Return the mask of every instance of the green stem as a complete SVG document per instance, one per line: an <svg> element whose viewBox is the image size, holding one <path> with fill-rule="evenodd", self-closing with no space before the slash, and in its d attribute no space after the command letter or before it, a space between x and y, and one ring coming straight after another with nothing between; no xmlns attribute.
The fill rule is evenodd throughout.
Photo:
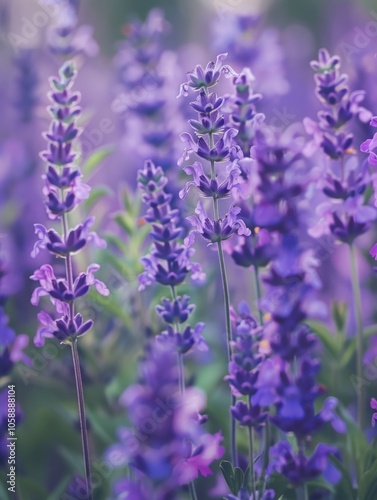
<svg viewBox="0 0 377 500"><path fill-rule="evenodd" d="M93 500L90 464L90 456L88 436L85 406L84 396L78 349L76 338L71 344L74 369L78 403L81 436L84 464L85 478L88 496L87 500Z"/></svg>
<svg viewBox="0 0 377 500"><path fill-rule="evenodd" d="M304 483L304 484L298 487L296 491L297 491L297 500L309 500L308 492L306 483Z"/></svg>
<svg viewBox="0 0 377 500"><path fill-rule="evenodd" d="M265 425L263 454L261 475L260 476L259 495L261 498L266 488L267 480L266 470L268 466L269 460L270 436L270 424L268 420L267 420ZM258 266L254 266L254 271L255 287L257 298L260 326L264 325L263 311L259 307L259 303L262 297L262 293Z"/></svg>
<svg viewBox="0 0 377 500"><path fill-rule="evenodd" d="M196 493L195 486L193 482L189 483L189 488L190 496L191 500L198 500L197 494Z"/></svg>
<svg viewBox="0 0 377 500"><path fill-rule="evenodd" d="M249 445L249 453L250 475L250 481L251 489L253 496L253 498L256 498L255 476L254 467L254 445L253 434L253 430L251 426L248 427Z"/></svg>
<svg viewBox="0 0 377 500"><path fill-rule="evenodd" d="M356 334L356 342L357 372L358 392L357 390L358 404L358 423L361 430L363 430L364 424L364 413L365 399L363 379L363 328L361 310L361 296L357 265L356 253L354 245L350 245L351 274L355 313L357 329Z"/></svg>
<svg viewBox="0 0 377 500"><path fill-rule="evenodd" d="M262 296L260 280L259 275L259 270L258 266L254 266L254 270L255 286L257 298L257 305L260 324L262 327L264 323L263 317L263 313L259 306L259 300L260 302Z"/></svg>
<svg viewBox="0 0 377 500"><path fill-rule="evenodd" d="M87 493L87 500L93 500L90 461L90 456L88 434L86 416L84 395L82 379L79 356L77 344L77 339L73 339L70 344L71 346L76 387L78 404L82 449L84 465L85 478ZM68 288L72 293L74 285L73 268L72 257L70 253L66 255L65 261L66 275ZM68 218L66 213L63 213L62 219L63 233L64 239L66 242L68 235ZM75 312L74 300L69 303L69 316L71 321L74 322ZM64 200L64 191L61 190L62 199Z"/></svg>
<svg viewBox="0 0 377 500"><path fill-rule="evenodd" d="M226 331L227 354L228 364L231 360L232 354L231 342L232 338L231 333L230 302L230 298L228 281L221 239L217 244L219 258L220 272L221 276L224 300ZM230 415L230 420L231 460L232 464L236 466L238 465L236 446L236 422L232 415ZM217 221L220 219L218 198L214 195L213 200L214 217ZM212 159L210 162L211 175L211 179L216 178L215 163ZM209 133L209 145L211 149L214 145L213 134ZM234 406L236 402L236 398L231 392L231 406Z"/></svg>
<svg viewBox="0 0 377 500"><path fill-rule="evenodd" d="M183 355L179 350L177 354L178 362L177 360L178 368L179 388L181 397L184 396L186 387L185 386L185 375ZM194 481L189 482L189 488L190 496L191 500L197 500L196 490ZM171 290L174 301L177 299L177 295L175 286L171 286ZM179 331L179 327L178 323L175 325L177 334Z"/></svg>
<svg viewBox="0 0 377 500"><path fill-rule="evenodd" d="M309 498L307 486L306 482L305 482L297 488L297 500L309 500ZM299 454L305 455L305 441L296 437Z"/></svg>

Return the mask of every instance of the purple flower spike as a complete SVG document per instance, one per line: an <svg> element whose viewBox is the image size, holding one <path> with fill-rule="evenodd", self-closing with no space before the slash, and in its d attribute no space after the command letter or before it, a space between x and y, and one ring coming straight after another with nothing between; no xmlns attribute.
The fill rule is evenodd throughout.
<svg viewBox="0 0 377 500"><path fill-rule="evenodd" d="M196 215L187 217L193 228L187 240L188 244L192 244L195 232L201 234L203 238L209 241L209 244L216 243L229 239L232 235L237 234L241 236L248 236L252 233L246 226L243 220L236 217L240 213L241 209L233 204L223 219L219 219L218 221L212 221L209 217L202 203L199 201L195 210Z"/></svg>
<svg viewBox="0 0 377 500"><path fill-rule="evenodd" d="M275 471L280 473L286 477L293 485L297 486L313 479L319 476L324 472L328 465L330 455L337 453L337 448L323 444L318 445L312 455L308 458L301 453L295 454L292 449L291 444L286 441L281 441L270 450L271 456L275 459L269 464L268 472L271 473Z"/></svg>
<svg viewBox="0 0 377 500"><path fill-rule="evenodd" d="M331 56L326 49L320 49L318 61L314 61L310 64L315 72L316 92L318 98L325 108L318 113L318 123L306 117L304 124L307 132L314 137L310 145L304 148L304 152L307 156L311 156L319 146L322 150L324 155L333 161L324 169L318 185L329 200L317 207L318 222L309 229L309 233L312 237L317 238L325 234L331 234L339 241L351 245L354 240L368 231L372 223L377 217L377 211L365 203L364 193L370 181L370 175L363 165L347 160L357 153L353 148L354 137L349 129L352 122L359 120L363 122L371 121L372 115L368 110L361 106L364 96L364 91L350 92L347 75L340 73L340 58L336 56ZM373 163L373 150L376 141L372 139L364 142L361 146L361 151L369 153L369 162ZM340 205L339 200L345 201Z"/></svg>
<svg viewBox="0 0 377 500"><path fill-rule="evenodd" d="M207 346L201 334L204 325L200 323L193 329L188 326L181 331L175 331L170 325L185 324L195 307L191 304L189 296L177 296L176 287L183 283L188 275L191 274L192 280L203 281L204 275L199 264L190 261L195 250L181 240L187 230L180 224L182 219L178 210L171 207L172 196L167 190L167 178L160 167L156 167L151 161L146 161L144 167L138 172L139 187L143 194L143 200L147 207L145 218L152 226L150 235L153 243L151 253L141 259L145 270L139 277L139 289L141 290L155 282L171 288L173 292L172 299L164 298L156 308L157 312L164 321L169 324L168 330L159 335L160 340L170 340L175 344L179 352L183 354L195 346L200 350L206 350Z"/></svg>
<svg viewBox="0 0 377 500"><path fill-rule="evenodd" d="M47 311L41 311L38 315L40 325L34 340L35 345L42 346L47 338L54 338L64 343L70 343L85 334L92 326L93 322L89 320L85 321L81 314L75 312L75 301L86 294L93 285L101 295L106 296L110 293L105 284L93 276L99 269L98 264L91 264L85 272L74 275L72 257L79 252L90 242L101 248L106 246L104 241L94 232L88 231L94 222L93 216L73 228L69 228L67 215L84 199L88 197L90 188L82 182L80 171L76 164L77 159L74 150L74 142L79 137L80 129L75 125L81 110L76 106L80 99L80 94L71 90L76 76L76 70L72 63L67 63L59 70L59 79L50 78L52 91L49 95L52 105L49 109L52 120L49 131L43 135L48 142L48 149L40 155L47 163L47 172L43 177L45 184L43 191L46 197L46 205L49 218L61 220L62 224L62 233L41 224L35 224L35 231L38 237L31 255L35 258L42 250L46 249L55 256L65 259L66 265L66 276L57 278L51 264L44 264L30 277L41 285L35 289L30 302L37 307L41 297L48 296L56 311L56 317L52 317Z"/></svg>
<svg viewBox="0 0 377 500"><path fill-rule="evenodd" d="M125 462L133 466L136 477L135 485L121 480L116 486L117 492L134 491L135 495L143 492L143 489L136 489L136 481L142 484L146 492L153 491L153 499L175 498L181 486L189 483L200 475L205 476L212 474L211 465L224 454L224 449L221 443L223 439L221 433L209 434L204 430L203 419L199 413L205 406L205 395L195 388L188 388L184 393L180 393L178 387L178 369L176 361L176 349L172 344L152 341L147 347L146 352L139 369L139 383L127 388L120 401L127 409L132 428L119 431L119 443L111 447L106 454L107 461L113 466L123 466ZM151 432L147 427L140 426L140 422L152 422L155 430ZM112 457L116 457L116 465L112 461ZM137 496L133 499L145 498Z"/></svg>
<svg viewBox="0 0 377 500"><path fill-rule="evenodd" d="M210 88L217 84L222 74L229 78L238 74L228 65L223 65L223 61L227 58L227 53L217 55L216 62L209 62L205 69L200 65L196 66L194 70L188 73L188 80L180 86L180 92L178 96L187 96L190 89L197 91Z"/></svg>

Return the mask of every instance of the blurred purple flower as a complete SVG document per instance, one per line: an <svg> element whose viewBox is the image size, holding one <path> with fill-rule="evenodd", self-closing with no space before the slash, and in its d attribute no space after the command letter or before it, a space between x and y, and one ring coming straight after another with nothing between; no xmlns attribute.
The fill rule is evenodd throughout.
<svg viewBox="0 0 377 500"><path fill-rule="evenodd" d="M308 458L301 452L295 454L290 443L286 441L281 441L269 450L273 459L268 468L269 475L275 471L280 473L286 477L293 484L297 486L320 476L326 470L329 455L337 453L337 448L323 444L318 444L312 455Z"/></svg>
<svg viewBox="0 0 377 500"><path fill-rule="evenodd" d="M123 430L121 444L109 449L106 455L109 462L115 465L112 461L112 456L118 456L122 449L126 461L140 474L146 487L154 485L155 498L160 498L159 493L162 488L166 496L178 491L179 487L190 482L200 474L206 476L213 473L209 466L225 452L221 445L222 437L220 433L213 435L207 434L202 427L200 413L205 403L205 394L191 387L181 394L178 385L178 371L175 348L171 344L152 341L146 348L146 352L139 369L139 384L128 387L119 402L127 407L130 420L134 428L132 446L130 446L130 435Z"/></svg>

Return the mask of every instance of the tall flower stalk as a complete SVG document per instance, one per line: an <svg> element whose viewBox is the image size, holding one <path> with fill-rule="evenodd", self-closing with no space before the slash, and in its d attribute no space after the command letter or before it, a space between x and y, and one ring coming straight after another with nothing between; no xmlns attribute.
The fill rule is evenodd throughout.
<svg viewBox="0 0 377 500"><path fill-rule="evenodd" d="M192 108L198 113L198 119L188 121L194 132L193 136L187 133L182 134L181 138L187 145L183 155L179 162L180 166L193 155L207 162L207 169L198 161L184 167L185 172L193 178L180 193L181 198L185 196L191 187L196 187L202 196L212 199L213 219L208 215L203 203L199 200L194 215L187 218L193 227L188 239L191 243L195 233L199 233L211 244L215 244L217 248L224 300L227 350L228 363L230 363L232 355L231 343L232 339L230 309L230 298L228 281L223 248L223 241L229 239L233 234L246 235L250 234L243 221L237 217L241 208L231 205L224 216L220 216L219 200L229 197L233 188L237 185L240 170L231 159L233 145L232 140L237 133L235 129L225 129L225 120L221 109L224 103L224 98L211 91L212 87L216 86L222 74L229 77L236 75L230 67L222 64L227 54L222 54L217 57L216 62L209 62L205 69L201 66L197 66L194 71L188 74L188 81L181 85L180 95L187 95L190 89L197 93L197 99L191 103ZM236 430L235 421L231 416L231 458L233 463L237 464L236 441ZM234 405L235 399L232 394L231 404Z"/></svg>
<svg viewBox="0 0 377 500"><path fill-rule="evenodd" d="M106 296L110 292L103 283L94 277L94 273L100 268L97 264L91 264L86 271L76 275L74 267L73 256L83 249L89 241L100 247L104 247L105 243L93 232L88 231L95 219L90 218L72 229L69 224L69 213L84 199L88 197L90 188L82 182L81 175L77 162L78 158L74 150L74 141L79 135L80 131L75 122L82 111L78 106L80 94L71 90L76 77L76 71L73 63L65 63L60 70L58 79L50 78L51 91L49 97L52 104L48 109L52 119L49 131L44 134L48 144L47 150L40 154L48 166L46 172L43 176L44 182L43 193L46 199L45 203L48 217L53 221L60 221L62 229L61 233L52 228L48 229L39 223L34 226L39 239L35 244L32 256L37 256L41 249L46 249L58 259L63 259L65 274L62 278L56 276L54 269L50 264L46 264L32 274L31 279L39 282L40 286L34 290L31 301L33 305L38 306L41 296L49 296L56 313L52 316L44 309L37 314L40 326L34 339L35 346L43 346L46 338L53 338L71 347L77 394L87 496L92 499L92 490L90 464L90 454L83 388L77 340L90 330L94 321L84 319L80 313L76 312L76 301L87 294L93 284L99 293Z"/></svg>
<svg viewBox="0 0 377 500"><path fill-rule="evenodd" d="M304 122L307 132L313 135L313 141L306 153L311 154L317 147L321 148L327 162L318 181L319 186L328 200L317 207L317 213L320 218L316 225L310 228L309 234L314 237L319 237L325 234L330 234L339 242L349 245L356 325L357 363L358 424L362 430L364 426L365 400L363 377L363 359L364 351L363 328L361 312L360 287L358 276L355 240L368 231L377 215L375 208L365 204L364 192L370 180L368 172L363 165L351 160L357 154L353 147L354 138L349 129L350 124L357 118L364 122L370 121L372 114L361 106L365 93L361 91L350 92L347 82L347 75L340 73L340 58L329 54L326 49L320 49L318 61L312 61L311 66L315 73L316 94L324 109L318 113L318 123L307 118Z"/></svg>
<svg viewBox="0 0 377 500"><path fill-rule="evenodd" d="M201 350L208 350L208 347L201 333L204 327L204 323L198 323L193 329L190 325L184 326L195 308L190 302L190 297L177 295L177 287L184 282L190 272L193 279L201 281L204 277L200 265L191 261L194 250L182 243L182 238L185 233L185 228L181 226L180 222L182 218L178 210L171 207L172 195L168 193L166 187L168 180L161 167L156 168L152 161L147 161L143 169L138 172L139 187L143 194L143 200L148 208L145 218L147 222L152 224L151 236L153 243L152 252L142 260L146 272L139 276L140 290L154 281L170 288L171 292L171 298L163 298L156 310L161 319L168 324L168 329L157 338L161 341L172 343L177 353L178 380L181 396L184 396L186 390L184 362L183 356L195 347ZM196 498L195 486L192 481L189 485L192 500Z"/></svg>

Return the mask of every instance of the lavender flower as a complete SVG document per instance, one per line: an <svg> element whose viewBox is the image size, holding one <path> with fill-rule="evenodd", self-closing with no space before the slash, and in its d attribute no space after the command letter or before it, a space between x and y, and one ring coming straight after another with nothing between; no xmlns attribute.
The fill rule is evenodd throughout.
<svg viewBox="0 0 377 500"><path fill-rule="evenodd" d="M8 270L4 259L0 254L0 378L8 376L17 362L22 362L27 365L31 365L32 363L31 359L23 352L29 344L29 339L27 335L23 334L16 335L14 331L9 325L9 319L5 311L5 306L8 298L5 290L4 283L8 274Z"/></svg>
<svg viewBox="0 0 377 500"><path fill-rule="evenodd" d="M81 315L74 313L74 301L87 293L93 284L101 295L109 295L105 285L94 277L94 273L100 268L96 263L89 266L86 272L80 273L74 280L71 256L81 250L90 240L102 248L105 244L95 233L88 232L88 227L93 224L93 217L72 229L68 228L67 214L73 210L88 195L90 188L82 182L79 168L75 165L76 155L73 149L73 140L78 136L80 131L75 125L81 109L77 107L80 95L71 91L76 74L74 67L68 63L60 69L60 80L51 79L52 90L50 97L52 104L50 112L53 119L50 130L44 135L48 141L48 149L40 155L49 164L47 172L44 176L45 186L43 191L45 195L47 212L50 219L61 219L63 224L63 236L54 229L47 230L42 224L35 224L36 233L39 238L32 253L35 258L41 249L47 249L52 255L65 258L67 266L67 275L63 278L57 278L52 267L48 264L44 265L30 277L41 284L33 293L32 304L37 306L41 296L48 295L59 317L53 320L48 313L43 311L38 315L41 326L34 340L36 345L42 346L45 338L56 337L59 341L68 343L87 332L92 326L92 320L84 321Z"/></svg>
<svg viewBox="0 0 377 500"><path fill-rule="evenodd" d="M164 171L171 170L174 165L174 159L177 155L175 130L181 128L179 111L175 101L172 97L172 90L176 85L175 79L179 71L179 62L172 53L167 53L164 49L164 40L170 28L161 9L152 9L144 22L134 20L123 28L125 39L120 45L115 60L119 90L113 104L114 111L118 112L124 120L125 132L125 147L135 155L135 163L139 164L148 158L156 165L161 166ZM176 200L177 194L172 188L174 184L173 180L169 180L169 189ZM133 137L133 143L137 145L137 150L132 151L129 136Z"/></svg>
<svg viewBox="0 0 377 500"><path fill-rule="evenodd" d="M217 85L222 75L227 77L236 76L232 68L223 64L226 54L220 54L214 62L209 62L205 68L199 65L194 70L188 74L188 80L180 86L180 95L188 95L189 90L197 92L197 100L191 103L192 108L198 112L198 119L188 121L194 132L193 136L187 133L181 135L181 139L187 146L178 162L180 166L186 161L191 159L193 155L208 162L206 169L197 161L185 168L186 173L193 176L193 181L189 182L180 194L182 198L191 186L195 185L201 195L212 197L213 213L213 219L208 215L202 203L198 202L195 215L187 217L193 228L187 240L191 245L195 233L200 233L209 243L216 243L224 296L224 302L228 361L231 361L231 330L229 290L222 243L236 233L245 236L250 234L243 221L238 216L240 208L232 204L224 216L220 218L219 201L229 196L232 189L236 186L238 176L240 172L233 158L233 153L236 148L233 139L237 134L237 130L233 128L225 128L225 120L221 110L225 99L210 90ZM233 463L237 463L235 439L235 420L231 417L231 457ZM232 406L236 402L232 394Z"/></svg>
<svg viewBox="0 0 377 500"><path fill-rule="evenodd" d="M16 81L17 95L14 103L16 108L18 111L21 122L26 124L32 121L36 105L39 103L36 94L36 90L38 83L38 79L35 66L36 64L36 54L35 50L28 49L24 49L19 51L17 56L13 62L18 73Z"/></svg>
<svg viewBox="0 0 377 500"><path fill-rule="evenodd" d="M97 55L99 49L97 44L93 37L93 27L88 25L84 25L77 27L78 19L78 2L75 0L70 0L59 5L59 12L56 16L55 23L47 30L47 44L51 53L68 58L84 53L92 58Z"/></svg>
<svg viewBox="0 0 377 500"><path fill-rule="evenodd" d="M81 111L78 105L80 94L71 90L76 76L76 71L72 63L65 63L59 71L59 79L51 78L50 83L52 90L49 96L52 104L49 110L52 120L50 128L44 135L48 143L47 150L41 153L41 157L48 163L47 173L43 176L45 183L43 190L48 217L53 220L60 220L62 225L62 235L53 229L49 230L39 224L35 225L39 240L33 250L34 257L42 249L47 249L51 254L64 259L65 265L65 277L57 277L52 266L44 263L30 278L40 284L34 291L31 300L32 304L38 306L41 296L48 296L55 309L54 317L44 310L40 311L38 315L40 326L33 342L38 346L42 346L47 338L55 338L60 342L71 346L78 397L85 472L86 489L89 493L92 487L91 480L89 451L83 391L77 342L78 338L87 333L94 323L91 319L85 321L81 314L76 312L76 300L86 295L93 285L101 295L107 296L110 292L103 283L94 277L94 273L99 270L99 265L91 264L86 271L79 274L75 277L72 256L79 251L91 240L103 247L105 243L93 233L89 233L87 229L93 222L92 218L70 230L68 215L83 199L87 198L90 188L82 182L73 142L78 136L80 132L76 125L76 121Z"/></svg>
<svg viewBox="0 0 377 500"><path fill-rule="evenodd" d="M235 128L239 131L234 141L240 146L244 157L250 157L250 149L252 146L256 128L265 118L264 114L258 112L256 105L262 99L262 95L257 93L253 93L252 86L255 81L254 76L248 68L244 68L241 73L233 78L233 83L235 90L234 95L229 96L226 103L228 110L230 126ZM241 174L246 175L243 169Z"/></svg>
<svg viewBox="0 0 377 500"><path fill-rule="evenodd" d="M232 317L235 328L233 336L233 350L231 362L229 364L229 374L226 378L231 387L232 391L236 397L247 396L247 404L243 401L238 401L235 405L231 407L231 413L241 426L260 428L267 418L267 414L259 404L251 405L252 398L258 391L257 383L259 375L259 371L261 363L265 357L261 352L263 343L262 330L257 324L251 313L249 306L243 301L239 307L239 317L233 312Z"/></svg>
<svg viewBox="0 0 377 500"><path fill-rule="evenodd" d="M285 77L283 64L284 56L277 30L271 27L260 29L263 20L261 14L237 13L230 12L231 9L226 8L226 22L220 17L221 21L214 25L214 36L210 39L216 51L227 52L231 55L231 63L239 70L245 67L250 67L255 75L257 80L259 90L269 97L277 96L286 94L289 89L289 85Z"/></svg>
<svg viewBox="0 0 377 500"><path fill-rule="evenodd" d="M274 471L278 472L285 476L293 485L298 486L317 477L323 473L327 467L329 455L337 453L337 448L323 444L319 444L314 451L312 455L308 458L301 452L296 455L293 450L291 444L286 441L281 441L271 449L271 455L276 458L270 463L268 472L271 473Z"/></svg>
<svg viewBox="0 0 377 500"><path fill-rule="evenodd" d="M220 433L212 435L205 432L201 423L204 419L197 413L204 408L205 397L199 390L192 388L187 389L184 394L179 391L179 377L175 349L171 344L152 341L147 347L145 355L140 365L138 384L128 388L121 397L121 403L127 407L130 420L134 430L123 429L120 435L121 442L108 450L106 454L109 463L113 463L111 458L116 457L117 463L120 456L124 456L124 463L129 463L134 469L143 487L137 487L148 491L153 489L155 499L178 498L179 487L189 483L200 475L206 476L212 473L210 466L213 461L221 457L224 451L221 445L222 438ZM115 488L117 493L134 492L139 491L133 481L121 481Z"/></svg>
<svg viewBox="0 0 377 500"><path fill-rule="evenodd" d="M350 93L347 83L347 76L340 73L340 58L336 56L330 56L326 49L320 49L318 61L314 61L310 64L315 72L316 90L318 98L323 105L325 110L319 112L317 123L308 118L303 121L307 132L314 136L311 146L305 150L309 156L320 146L325 155L332 160L332 166L324 170L322 178L319 182L319 186L330 201L323 203L317 207L317 212L320 218L316 225L310 228L309 234L317 239L324 234L331 234L340 241L352 244L355 239L369 230L371 223L377 218L377 213L375 209L365 204L363 194L369 182L368 172L356 162L346 161L349 157L354 155L356 151L352 148L354 140L353 135L349 129L349 125L357 119L366 122L370 120L372 114L361 105L365 95L363 91L355 91ZM365 151L368 147L368 140L362 146Z"/></svg>
<svg viewBox="0 0 377 500"><path fill-rule="evenodd" d="M183 283L190 273L193 280L200 282L204 279L204 275L199 264L191 261L194 251L190 246L181 241L186 229L181 224L181 219L178 209L171 208L172 195L168 193L166 187L168 181L161 167L156 167L151 161L147 161L138 176L140 190L143 192L143 200L148 208L144 219L153 226L150 234L153 244L151 253L141 259L146 271L139 276L140 290L155 282L172 288L172 299L164 298L156 310L160 317L169 325L168 330L159 336L160 340L173 340L181 354L188 352L195 345L203 351L208 348L201 334L204 326L201 322L194 329L188 326L180 333L177 325L184 325L195 308L189 301L189 296L177 296L176 287Z"/></svg>

